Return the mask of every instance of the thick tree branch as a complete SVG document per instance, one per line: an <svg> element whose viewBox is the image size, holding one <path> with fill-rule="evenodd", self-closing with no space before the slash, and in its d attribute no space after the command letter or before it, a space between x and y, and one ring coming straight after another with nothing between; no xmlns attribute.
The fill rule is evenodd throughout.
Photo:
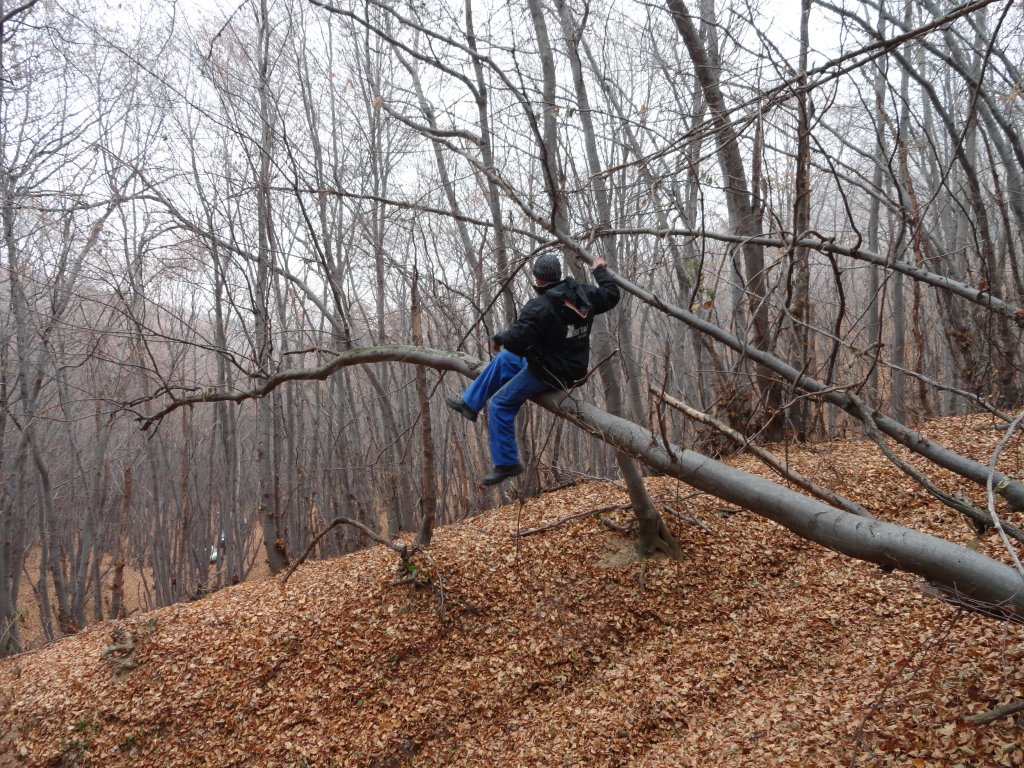
<svg viewBox="0 0 1024 768"><path fill-rule="evenodd" d="M295 369L286 369L266 378L258 385L248 390L224 391L211 387L198 394L173 399L153 415L139 417L142 429L146 430L174 411L186 406L214 402L230 402L239 403L264 397L285 383L295 381L322 381L343 368L355 365L385 362L408 362L446 371L454 371L473 378L484 364L478 360L462 353L437 350L401 345L385 345L376 347L357 348L342 352L317 368Z"/></svg>
<svg viewBox="0 0 1024 768"><path fill-rule="evenodd" d="M33 8L40 0L29 0L26 2L13 8L9 11L3 12L0 18L0 35L3 31L3 27L7 25L12 20L17 16Z"/></svg>

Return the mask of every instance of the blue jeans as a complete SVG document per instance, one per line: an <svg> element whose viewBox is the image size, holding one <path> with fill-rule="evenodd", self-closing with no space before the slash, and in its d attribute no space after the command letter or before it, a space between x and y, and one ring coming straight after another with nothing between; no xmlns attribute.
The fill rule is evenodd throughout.
<svg viewBox="0 0 1024 768"><path fill-rule="evenodd" d="M478 412L488 403L489 437L492 459L494 466L510 466L519 463L514 424L516 415L523 404L532 396L554 388L539 379L528 369L526 360L506 350L502 349L488 364L462 395L462 399L473 411Z"/></svg>

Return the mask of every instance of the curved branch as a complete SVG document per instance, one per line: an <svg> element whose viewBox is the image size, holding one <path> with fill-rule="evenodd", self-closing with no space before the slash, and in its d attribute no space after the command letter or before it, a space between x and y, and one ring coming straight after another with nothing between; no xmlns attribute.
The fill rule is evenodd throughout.
<svg viewBox="0 0 1024 768"><path fill-rule="evenodd" d="M0 16L0 27L4 26L16 16L29 10L38 3L39 0L28 0L28 1L14 8Z"/></svg>
<svg viewBox="0 0 1024 768"><path fill-rule="evenodd" d="M849 395L860 413L868 436L877 446L891 463L916 482L930 494L945 505L963 514L981 535L991 526L991 521L981 509L968 499L943 491L928 479L925 474L897 455L881 436L870 410L854 394ZM1024 533L1015 527L1007 525L1006 530L1020 541L1024 542ZM991 490L991 480L989 480L989 490Z"/></svg>
<svg viewBox="0 0 1024 768"><path fill-rule="evenodd" d="M281 585L284 586L299 566L305 562L309 554L324 536L340 524L348 525L356 528L373 541L390 549L400 555L403 562L408 562L409 558L417 552L417 547L397 544L381 536L362 523L344 516L339 516L332 521L310 541L306 548L300 556L288 569L281 580Z"/></svg>
<svg viewBox="0 0 1024 768"><path fill-rule="evenodd" d="M338 354L319 367L282 370L262 380L260 384L248 390L225 391L211 387L198 394L175 399L151 416L138 417L142 429L147 430L171 413L185 406L211 402L230 402L239 403L264 397L287 382L324 380L343 368L355 365L385 362L405 362L422 365L445 371L455 371L474 379L484 363L466 354L404 345L383 345L375 347L355 348Z"/></svg>
<svg viewBox="0 0 1024 768"><path fill-rule="evenodd" d="M607 236L645 234L663 238L668 237L695 237L730 243L743 244L749 243L760 246L781 248L804 247L826 254L841 255L901 273L913 279L948 292L1019 322L1024 316L1024 307L1012 305L988 292L906 262L900 262L867 250L839 245L826 239L802 237L792 240L769 236L747 237L725 233L717 233L704 230L637 228L619 228L598 233Z"/></svg>
<svg viewBox="0 0 1024 768"><path fill-rule="evenodd" d="M1018 572L1024 577L1024 568L1014 548L1007 538L1007 533L1014 533L1001 520L995 509L994 491L991 474L987 484L986 492L988 509L992 523L996 529L1008 553ZM998 443L989 462L990 469L994 471L998 463L1000 455L1019 426L1024 419L1024 411L1022 411L1012 423ZM1019 536L1015 536L1018 540L1022 540Z"/></svg>

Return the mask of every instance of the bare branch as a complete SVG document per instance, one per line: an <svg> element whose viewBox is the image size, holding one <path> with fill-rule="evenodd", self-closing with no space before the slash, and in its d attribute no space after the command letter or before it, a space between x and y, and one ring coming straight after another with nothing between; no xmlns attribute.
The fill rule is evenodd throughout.
<svg viewBox="0 0 1024 768"><path fill-rule="evenodd" d="M1000 456L1011 438L1024 419L1024 411L1022 411L1006 431L994 450L989 465L991 471L986 489L987 503L992 522L1018 571L1024 576L1024 569L1015 549L1008 540L1005 528L995 508L995 502L993 486L993 476Z"/></svg>
<svg viewBox="0 0 1024 768"><path fill-rule="evenodd" d="M1006 703L993 708L985 712L966 717L966 721L974 725L986 725L1005 717L1024 711L1024 699L1017 699L1017 700Z"/></svg>
<svg viewBox="0 0 1024 768"><path fill-rule="evenodd" d="M534 528L521 530L515 533L513 537L522 538L533 535L556 528L573 521L615 510L627 510L631 508L629 504L614 504L588 510L564 517L550 523Z"/></svg>
<svg viewBox="0 0 1024 768"><path fill-rule="evenodd" d="M326 534L339 525L349 525L358 529L369 538L377 543L385 546L400 555L403 561L407 561L416 552L416 548L397 544L380 536L374 531L358 521L340 515L332 521L312 539L300 557L295 560L285 573L281 581L283 587L294 572L306 559L315 546Z"/></svg>
<svg viewBox="0 0 1024 768"><path fill-rule="evenodd" d="M860 505L838 494L806 477L791 467L787 466L771 452L754 444L742 435L709 414L700 411L689 406L683 402L651 386L650 391L669 405L697 421L712 427L729 438L761 460L784 478L789 480L818 498L858 516L874 519L874 515Z"/></svg>
<svg viewBox="0 0 1024 768"><path fill-rule="evenodd" d="M239 403L264 397L285 383L296 381L322 381L343 368L355 365L384 362L406 362L430 366L438 370L455 371L474 378L483 363L463 353L442 351L403 345L387 345L378 347L358 348L342 352L321 366L307 369L287 369L267 377L260 385L247 390L227 392L211 387L201 393L175 399L151 416L138 416L142 429L146 430L169 414L185 406L215 402L230 402Z"/></svg>

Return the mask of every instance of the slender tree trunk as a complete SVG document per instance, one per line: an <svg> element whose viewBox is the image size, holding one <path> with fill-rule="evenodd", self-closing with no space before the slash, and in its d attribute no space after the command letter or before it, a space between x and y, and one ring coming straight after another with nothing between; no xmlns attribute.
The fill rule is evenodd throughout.
<svg viewBox="0 0 1024 768"><path fill-rule="evenodd" d="M270 291L271 239L271 153L273 138L273 127L271 113L269 71L270 65L270 21L268 15L267 0L260 0L258 43L259 48L258 65L259 110L261 131L259 169L257 188L258 265L255 302L255 355L259 375L265 377L271 374L273 342L271 336ZM258 405L257 470L259 474L259 514L263 532L263 542L268 564L273 574L282 571L288 564L288 546L286 530L277 494L277 470L279 457L274 455L274 412L272 399L261 399Z"/></svg>
<svg viewBox="0 0 1024 768"><path fill-rule="evenodd" d="M793 239L802 238L810 228L810 206L811 194L810 171L810 135L813 110L807 88L807 75L811 0L801 0L799 70L797 100L797 146L795 187L793 217ZM809 328L813 322L810 291L810 249L805 246L796 246L790 250L790 274L788 285L789 311L792 319L794 340L793 365L800 370L810 370L814 367ZM798 438L806 439L810 424L809 403L806 399L800 399L787 408L788 419Z"/></svg>
<svg viewBox="0 0 1024 768"><path fill-rule="evenodd" d="M760 218L748 187L738 136L720 86L721 70L716 49L702 41L684 0L666 0L666 4L691 59L715 128L718 154L724 180L724 195L732 229L736 234L748 239L742 248L745 283L744 289L751 312L754 345L763 349L771 348L765 266L762 248L750 239L761 236ZM766 411L764 438L772 442L781 439L783 432L780 389L770 372L759 368L760 389ZM710 27L715 25L714 19L709 19Z"/></svg>
<svg viewBox="0 0 1024 768"><path fill-rule="evenodd" d="M437 496L437 473L434 450L432 423L425 367L418 365L415 374L417 398L419 406L420 430L422 454L421 461L421 477L419 530L416 540L417 546L426 547L430 544L437 514L438 503ZM422 306L420 301L418 267L414 265L412 288L412 329L413 343L417 346L423 346L423 337Z"/></svg>
<svg viewBox="0 0 1024 768"><path fill-rule="evenodd" d="M61 544L60 525L55 512L53 502L53 493L49 469L38 447L33 444L30 449L36 470L37 500L40 510L40 525L45 546L45 557L41 557L40 571L48 571L53 585L53 596L56 601L58 626L62 635L72 634L81 629L74 623L68 593L64 563L65 552ZM40 587L42 591L46 592L45 579L41 579Z"/></svg>
<svg viewBox="0 0 1024 768"><path fill-rule="evenodd" d="M516 315L515 301L510 287L509 260L509 249L506 230L502 215L500 191L495 181L490 175L486 175L482 183L485 187L493 232L493 249L497 270L496 279L500 288L505 326L514 322ZM472 0L466 0L465 19L467 44L473 54L472 62L476 81L475 96L480 134L480 158L486 168L494 168L489 91L484 75L483 65L477 53L477 41L474 25Z"/></svg>
<svg viewBox="0 0 1024 768"><path fill-rule="evenodd" d="M876 64L874 83L875 109L875 139L872 187L874 193L870 198L867 228L868 249L877 254L881 253L880 242L881 208L882 191L888 153L887 148L885 120L885 86L887 73L886 58L881 58ZM870 352L867 358L871 361L868 378L869 401L875 403L880 401L879 376L879 361L883 351L882 319L881 315L883 292L880 280L880 266L873 264L869 266L867 329ZM885 27L880 14L879 33L884 36Z"/></svg>
<svg viewBox="0 0 1024 768"><path fill-rule="evenodd" d="M606 77L596 76L621 125L621 129L626 145L624 155L633 157L654 207L654 214L658 227L663 230L671 229L667 206L660 201L663 195L660 178L673 176L674 171L663 165L656 176L651 167L653 162L646 156L619 99ZM685 346L681 342L673 350L683 361L676 366L680 371L678 385L685 390L685 382L689 379L696 394L695 399L704 407L708 407L711 400L709 378L703 375L705 346L717 369L724 370L724 365L717 360L715 351L698 332L685 327L678 330L678 337L687 341L692 352L692 362L685 353ZM677 302L682 306L690 306L698 298L703 266L696 244L696 238L685 238L681 247L677 238L668 238L666 244L678 286ZM700 193L699 176L701 154L698 141L693 143L686 162L685 197L681 199L677 186L673 186L671 201L675 212L690 229L697 229ZM700 88L696 85L692 98L693 106L689 126L697 125L703 118L705 105ZM599 73L602 69L582 37L578 43L594 72Z"/></svg>
<svg viewBox="0 0 1024 768"><path fill-rule="evenodd" d="M130 463L125 468L123 474L121 502L119 506L117 525L115 530L113 560L113 575L111 587L111 599L110 614L113 619L125 618L127 614L124 592L124 570L127 564L126 560L125 543L127 536L127 525L133 498L133 475Z"/></svg>

